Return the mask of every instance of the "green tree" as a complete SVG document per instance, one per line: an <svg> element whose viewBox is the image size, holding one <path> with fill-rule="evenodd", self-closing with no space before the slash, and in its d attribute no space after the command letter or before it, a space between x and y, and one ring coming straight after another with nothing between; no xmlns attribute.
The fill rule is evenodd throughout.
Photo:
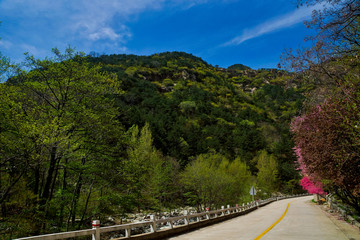
<svg viewBox="0 0 360 240"><path fill-rule="evenodd" d="M245 163L238 158L231 162L226 158L220 154L216 153L208 153L206 154L202 154L198 156L187 166L182 174L182 182L187 190L187 196L190 204L198 207L199 210L205 207L218 207L227 204L235 204L244 199L244 194L250 185L251 179L251 175Z"/></svg>
<svg viewBox="0 0 360 240"><path fill-rule="evenodd" d="M270 195L274 192L278 190L279 183L278 176L278 166L276 158L272 155L269 155L265 150L261 150L258 154L254 159L253 161L257 163L258 174L257 175L257 186L261 189L264 194L265 192L268 196Z"/></svg>
<svg viewBox="0 0 360 240"><path fill-rule="evenodd" d="M129 131L131 135L129 145L127 149L128 158L125 163L124 172L128 181L127 189L134 197L138 210L143 209L154 209L158 210L162 206L166 206L174 199L170 196L176 192L176 172L178 168L176 161L169 159L165 159L161 153L157 151L153 145L152 135L148 123L139 131L137 126L133 126Z"/></svg>
<svg viewBox="0 0 360 240"><path fill-rule="evenodd" d="M35 216L40 221L34 221L29 229L23 229L35 233L48 231L47 224L51 223L61 227L65 219L66 228L77 228L81 226L85 217L91 214L87 208L94 184L104 177L100 171L102 163L106 158L108 166L114 160L121 142L122 129L116 119L118 110L114 105L114 97L117 93L116 80L113 75L101 73L99 67L89 67L82 56L74 53L69 47L63 55L55 48L55 59L38 60L28 55L27 63L30 70L10 79L1 86L1 95L5 96L1 102L1 115L5 117L1 122L0 142L2 151L1 160L2 186L7 186L1 193L3 215L9 215L16 216L10 201L14 197L8 187L15 189L16 184L25 184L35 197L31 203L38 210ZM30 213L26 208L16 208L23 214ZM80 217L82 221L78 226L74 225L76 217ZM79 205L84 198L85 202L80 210ZM14 166L10 170L7 166ZM24 218L32 216L27 214ZM13 151L15 145L17 150Z"/></svg>

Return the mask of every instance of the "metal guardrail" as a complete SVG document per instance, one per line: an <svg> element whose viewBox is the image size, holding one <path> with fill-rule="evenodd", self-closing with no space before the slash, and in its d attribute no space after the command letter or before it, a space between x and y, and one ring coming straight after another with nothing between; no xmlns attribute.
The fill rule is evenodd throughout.
<svg viewBox="0 0 360 240"><path fill-rule="evenodd" d="M131 237L131 229L143 227L150 227L151 233L156 233L158 230L157 226L165 223L169 223L170 228L161 231L169 230L180 227L213 219L240 213L246 211L250 209L258 208L271 202L282 199L296 197L301 196L305 196L304 195L295 195L283 197L270 198L266 200L255 201L250 203L244 204L241 206L236 205L235 207L230 207L228 204L227 208L223 207L221 209L215 210L192 214L188 214L186 210L183 216L172 217L163 219L156 220L155 216L151 215L149 221L111 226L104 227L100 227L100 221L95 219L92 223L92 229L50 234L20 238L16 240L51 240L72 238L84 236L92 236L92 240L100 240L100 234L105 233L118 231L125 230L125 235L124 239ZM182 220L185 223L181 225L175 225L174 223Z"/></svg>

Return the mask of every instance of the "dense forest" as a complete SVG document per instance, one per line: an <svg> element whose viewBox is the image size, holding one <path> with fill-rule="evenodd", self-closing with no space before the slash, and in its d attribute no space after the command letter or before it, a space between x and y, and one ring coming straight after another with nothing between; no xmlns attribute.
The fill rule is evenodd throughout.
<svg viewBox="0 0 360 240"><path fill-rule="evenodd" d="M19 72L1 85L1 133L1 196L2 234L18 236L82 228L88 226L90 220L95 218L104 219L110 216L121 218L128 213L140 211L158 211L188 205L200 208L239 203L250 199L249 190L252 184L258 187L259 193L258 198L266 198L275 192L290 193L302 191L298 183L300 178L294 163L296 159L292 151L293 144L289 128L290 120L298 114L304 98L302 94L306 89L297 82L295 75L275 69L259 70L230 68L226 69L213 67L197 57L183 52L168 52L148 56L120 55L84 56L69 49L63 54L54 48L54 59L40 60L27 56L27 71Z"/></svg>
<svg viewBox="0 0 360 240"><path fill-rule="evenodd" d="M76 229L88 228L91 220L100 219L102 223L119 223L130 213L169 211L181 207L193 207L199 210L250 201L249 189L254 185L257 190L257 199L279 194L301 193L305 189L312 193L331 193L360 213L360 187L359 139L360 135L359 86L359 1L329 1L313 0L298 3L311 5L327 1L330 7L313 13L313 20L306 23L318 33L309 39L311 48L284 51L279 69L254 69L238 63L226 68L211 65L200 58L184 52L167 52L144 56L117 54L108 55L75 53L70 47L63 53L54 48L54 57L41 60L28 55L23 65L13 65L5 56L1 56L0 114L0 235L3 239Z"/></svg>

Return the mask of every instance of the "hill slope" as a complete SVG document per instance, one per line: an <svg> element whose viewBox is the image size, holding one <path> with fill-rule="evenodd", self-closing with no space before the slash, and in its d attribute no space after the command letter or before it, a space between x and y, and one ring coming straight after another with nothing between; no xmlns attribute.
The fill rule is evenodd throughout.
<svg viewBox="0 0 360 240"><path fill-rule="evenodd" d="M290 120L300 109L303 98L301 94L301 88L286 88L287 81L294 77L285 72L274 69L270 70L252 70L248 68L241 70L237 68L221 69L215 68L199 58L183 52L168 52L147 56L123 55L102 56L97 58L89 58L91 62L103 64L103 70L117 74L124 92L117 100L121 110L121 120L127 127L136 124L142 126L148 122L152 131L156 147L164 153L178 159L184 167L188 162L190 157L207 152L212 149L231 158L239 156L248 162L254 172L255 164L250 162L259 150L264 149L277 155L282 167L291 172L288 167L293 161L288 125ZM280 171L281 177L287 180L293 178L289 172Z"/></svg>

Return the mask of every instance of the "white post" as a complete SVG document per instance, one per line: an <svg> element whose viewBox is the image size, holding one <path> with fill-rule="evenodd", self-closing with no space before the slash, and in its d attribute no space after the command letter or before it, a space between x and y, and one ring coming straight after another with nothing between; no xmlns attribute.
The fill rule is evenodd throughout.
<svg viewBox="0 0 360 240"><path fill-rule="evenodd" d="M131 228L129 227L130 228L126 228L125 231L125 237L130 238L131 236Z"/></svg>
<svg viewBox="0 0 360 240"><path fill-rule="evenodd" d="M230 214L230 205L227 205L227 209L228 209L227 213Z"/></svg>
<svg viewBox="0 0 360 240"><path fill-rule="evenodd" d="M95 234L92 234L92 240L100 240L100 221L98 220L93 220L92 223L92 229L95 229Z"/></svg>
<svg viewBox="0 0 360 240"><path fill-rule="evenodd" d="M169 221L170 227L172 230L174 226L173 225L173 221Z"/></svg>
<svg viewBox="0 0 360 240"><path fill-rule="evenodd" d="M154 233L155 233L157 229L156 230L156 225L155 216L154 215L150 215L150 219L152 222L150 226L151 227L151 231Z"/></svg>
<svg viewBox="0 0 360 240"><path fill-rule="evenodd" d="M184 210L184 214L185 218L184 217L185 225L189 225L189 220L188 211L186 210Z"/></svg>

